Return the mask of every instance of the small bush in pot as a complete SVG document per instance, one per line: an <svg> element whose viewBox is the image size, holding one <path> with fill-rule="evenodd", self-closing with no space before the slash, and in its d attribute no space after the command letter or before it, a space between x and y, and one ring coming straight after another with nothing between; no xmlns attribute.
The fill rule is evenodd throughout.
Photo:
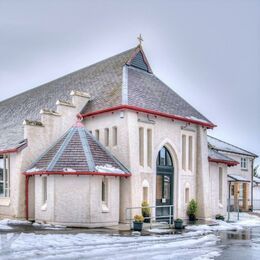
<svg viewBox="0 0 260 260"><path fill-rule="evenodd" d="M142 204L142 215L144 218L144 222L146 223L150 223L151 211L151 209L149 207L149 203L147 201L143 201Z"/></svg>
<svg viewBox="0 0 260 260"><path fill-rule="evenodd" d="M174 228L177 229L183 229L183 220L179 218L177 218L174 222Z"/></svg>
<svg viewBox="0 0 260 260"><path fill-rule="evenodd" d="M216 220L220 220L224 221L225 219L225 217L223 215L219 214L218 213L215 217Z"/></svg>
<svg viewBox="0 0 260 260"><path fill-rule="evenodd" d="M196 216L198 208L198 204L197 203L193 198L189 203L187 210L187 214L189 218L190 221L194 221L196 220Z"/></svg>
<svg viewBox="0 0 260 260"><path fill-rule="evenodd" d="M144 217L141 215L135 215L134 217L133 226L133 230L136 231L141 231L143 226Z"/></svg>

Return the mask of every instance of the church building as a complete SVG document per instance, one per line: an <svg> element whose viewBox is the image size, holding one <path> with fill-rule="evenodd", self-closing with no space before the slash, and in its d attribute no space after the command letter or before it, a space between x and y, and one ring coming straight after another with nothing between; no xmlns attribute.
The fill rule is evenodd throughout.
<svg viewBox="0 0 260 260"><path fill-rule="evenodd" d="M0 103L0 216L5 217L26 219L47 223L79 227L101 227L124 223L133 216L127 216L128 209L140 207L144 200L154 207L152 214L158 218L166 213L164 209L157 206L168 206L173 209L174 218L186 218L187 205L192 198L198 202L198 218L214 218L216 214L227 214L227 200L230 192L229 175L232 168L239 167L240 162L234 154L241 156L241 152L224 151L221 147L221 141L217 142L214 138L208 136L208 131L216 126L164 83L154 74L141 45L134 48L8 99ZM244 196L250 194L250 177L244 179ZM251 164L256 156L250 153L243 156ZM244 202L245 209L249 208L247 197Z"/></svg>

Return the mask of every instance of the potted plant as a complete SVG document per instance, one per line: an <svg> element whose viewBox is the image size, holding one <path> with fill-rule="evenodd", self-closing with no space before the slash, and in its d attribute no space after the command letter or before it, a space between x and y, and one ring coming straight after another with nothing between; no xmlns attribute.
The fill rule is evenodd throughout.
<svg viewBox="0 0 260 260"><path fill-rule="evenodd" d="M134 217L133 226L133 230L136 231L141 231L143 226L144 217L141 215L135 215Z"/></svg>
<svg viewBox="0 0 260 260"><path fill-rule="evenodd" d="M198 208L198 204L197 203L193 198L189 203L187 210L187 214L189 218L190 221L194 221L196 220L196 216Z"/></svg>
<svg viewBox="0 0 260 260"><path fill-rule="evenodd" d="M218 213L215 217L216 220L220 220L224 221L225 219L223 215L219 214Z"/></svg>
<svg viewBox="0 0 260 260"><path fill-rule="evenodd" d="M143 201L142 204L142 215L144 218L144 222L146 223L150 223L150 222L151 218L150 220L151 214L151 209L149 207L149 203L147 201Z"/></svg>
<svg viewBox="0 0 260 260"><path fill-rule="evenodd" d="M179 218L178 218L174 221L174 225L175 229L183 229L183 220Z"/></svg>

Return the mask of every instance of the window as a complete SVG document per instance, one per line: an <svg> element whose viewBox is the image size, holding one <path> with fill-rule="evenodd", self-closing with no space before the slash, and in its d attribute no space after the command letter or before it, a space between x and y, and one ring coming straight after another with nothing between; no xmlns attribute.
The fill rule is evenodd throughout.
<svg viewBox="0 0 260 260"><path fill-rule="evenodd" d="M172 161L171 156L167 148L165 147L163 147L159 152L157 159L157 166L173 166L173 165Z"/></svg>
<svg viewBox="0 0 260 260"><path fill-rule="evenodd" d="M239 186L239 199L242 199L243 197L243 183L240 183Z"/></svg>
<svg viewBox="0 0 260 260"><path fill-rule="evenodd" d="M144 164L144 130L141 126L139 129L139 163L142 167Z"/></svg>
<svg viewBox="0 0 260 260"><path fill-rule="evenodd" d="M98 141L100 137L99 130L95 130L95 137Z"/></svg>
<svg viewBox="0 0 260 260"><path fill-rule="evenodd" d="M247 158L241 158L241 168L244 169L248 169L248 163Z"/></svg>
<svg viewBox="0 0 260 260"><path fill-rule="evenodd" d="M193 170L193 166L192 168L193 164L193 142L192 138L193 140L192 136L189 136L189 159L188 164L188 168L191 172Z"/></svg>
<svg viewBox="0 0 260 260"><path fill-rule="evenodd" d="M185 170L186 170L186 135L182 135L182 169Z"/></svg>
<svg viewBox="0 0 260 260"><path fill-rule="evenodd" d="M47 203L47 177L45 176L43 177L42 178L42 205L48 204Z"/></svg>
<svg viewBox="0 0 260 260"><path fill-rule="evenodd" d="M189 189L187 186L185 189L185 203L188 204L189 202Z"/></svg>
<svg viewBox="0 0 260 260"><path fill-rule="evenodd" d="M5 156L0 156L0 197L9 197L10 195L10 160L8 155L3 155Z"/></svg>
<svg viewBox="0 0 260 260"><path fill-rule="evenodd" d="M113 127L113 146L117 146L117 141L118 143L117 136L117 127Z"/></svg>
<svg viewBox="0 0 260 260"><path fill-rule="evenodd" d="M102 209L103 211L107 211L108 209L108 179L104 177L102 179L101 193Z"/></svg>
<svg viewBox="0 0 260 260"><path fill-rule="evenodd" d="M222 205L223 201L223 170L220 166L219 171L219 203L221 203Z"/></svg>
<svg viewBox="0 0 260 260"><path fill-rule="evenodd" d="M150 167L152 167L152 131L153 130L149 129L147 131L147 165Z"/></svg>
<svg viewBox="0 0 260 260"><path fill-rule="evenodd" d="M109 146L109 128L105 128L105 146Z"/></svg>
<svg viewBox="0 0 260 260"><path fill-rule="evenodd" d="M143 190L143 201L144 201L148 202L149 200L149 184L147 180L145 179L142 184Z"/></svg>

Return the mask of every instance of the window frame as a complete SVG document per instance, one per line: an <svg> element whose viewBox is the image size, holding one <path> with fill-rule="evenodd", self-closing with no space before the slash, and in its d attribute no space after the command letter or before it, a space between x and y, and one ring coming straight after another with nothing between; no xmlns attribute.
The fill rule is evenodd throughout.
<svg viewBox="0 0 260 260"><path fill-rule="evenodd" d="M2 167L3 173L2 181L1 179L0 182L3 186L3 192L4 193L0 194L0 198L9 198L10 196L10 156L6 154L0 156L0 161L1 159L3 163Z"/></svg>

